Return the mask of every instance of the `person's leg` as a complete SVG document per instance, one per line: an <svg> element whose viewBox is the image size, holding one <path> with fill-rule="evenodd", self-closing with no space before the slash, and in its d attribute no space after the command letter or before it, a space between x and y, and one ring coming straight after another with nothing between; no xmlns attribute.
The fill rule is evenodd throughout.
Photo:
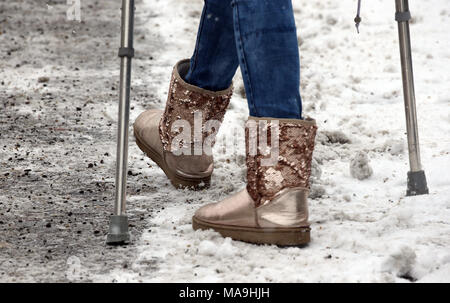
<svg viewBox="0 0 450 303"><path fill-rule="evenodd" d="M235 39L238 51L240 65L243 77L251 116L260 117L285 118L293 118L300 119L302 110L300 92L300 69L297 34L291 0L264 1L260 0L233 0Z"/></svg>
<svg viewBox="0 0 450 303"><path fill-rule="evenodd" d="M193 218L193 229L213 229L226 237L251 243L285 245L302 245L310 242L310 230L308 220L308 206L307 201L311 171L311 165L317 127L313 119L301 119L301 102L299 90L299 58L296 31L291 0L233 0L234 14L235 38L250 111L250 116L247 122L245 136L247 176L247 185L245 189L220 202L209 204L197 210ZM271 142L269 149L267 140Z"/></svg>
<svg viewBox="0 0 450 303"><path fill-rule="evenodd" d="M197 41L195 50L190 62L190 69L185 77L185 81L193 85L206 89L214 91L224 90L230 86L236 71L239 63L235 45L235 41L233 25L233 9L231 5L231 0L205 0L203 11L197 36Z"/></svg>
<svg viewBox="0 0 450 303"><path fill-rule="evenodd" d="M254 0L206 0L198 32L196 48L192 57L190 69L184 79L189 83L209 90L220 90L229 86L239 64L240 65L246 91L250 115L257 117L290 118L301 118L302 107L300 93L300 68L297 36L291 0L268 1Z"/></svg>

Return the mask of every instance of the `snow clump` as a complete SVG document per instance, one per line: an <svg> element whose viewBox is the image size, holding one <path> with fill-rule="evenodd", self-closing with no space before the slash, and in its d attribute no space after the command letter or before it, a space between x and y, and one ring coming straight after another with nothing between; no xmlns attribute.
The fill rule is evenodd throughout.
<svg viewBox="0 0 450 303"><path fill-rule="evenodd" d="M350 165L350 172L351 176L359 180L363 180L368 178L373 174L373 170L369 164L369 159L366 153L360 152L358 152L355 157L351 160Z"/></svg>

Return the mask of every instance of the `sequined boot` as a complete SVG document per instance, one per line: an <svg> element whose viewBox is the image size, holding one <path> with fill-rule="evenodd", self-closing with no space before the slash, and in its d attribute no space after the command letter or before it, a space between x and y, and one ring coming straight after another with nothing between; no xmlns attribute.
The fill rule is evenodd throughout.
<svg viewBox="0 0 450 303"><path fill-rule="evenodd" d="M212 229L218 232L223 236L242 241L261 244L272 244L284 246L307 244L310 240L310 230L308 220L308 211L307 198L309 190L309 179L311 172L311 165L315 136L317 128L314 120L255 118L250 117L247 123L246 132L246 142L247 188L220 202L207 205L199 209L193 217L193 229ZM263 156L262 152L268 149L260 144L266 140L270 142L277 133L279 139L277 144L270 146L272 156L275 152L274 160L270 161L268 156ZM266 130L260 125L266 121L271 121L266 123ZM262 133L268 133L267 138L261 137ZM255 129L255 123L260 127ZM252 129L249 124L253 125Z"/></svg>
<svg viewBox="0 0 450 303"><path fill-rule="evenodd" d="M216 92L203 89L186 83L183 78L189 69L190 60L182 60L176 64L173 70L165 111L152 109L144 112L136 120L134 124L134 133L137 145L162 169L175 187L187 187L196 189L208 187L210 183L211 175L213 171L213 158L208 147L213 147L215 137L228 105L232 94L232 86L225 90Z"/></svg>

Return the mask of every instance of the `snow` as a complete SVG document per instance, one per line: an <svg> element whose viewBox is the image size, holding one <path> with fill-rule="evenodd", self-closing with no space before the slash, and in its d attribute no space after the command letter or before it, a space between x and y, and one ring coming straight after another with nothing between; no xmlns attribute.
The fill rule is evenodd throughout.
<svg viewBox="0 0 450 303"><path fill-rule="evenodd" d="M363 180L369 178L373 173L373 171L369 163L369 159L366 153L360 152L358 152L352 160L351 158L350 165L350 172L351 176L359 180Z"/></svg>
<svg viewBox="0 0 450 303"><path fill-rule="evenodd" d="M163 188L157 195L163 195L168 207L149 220L153 228L139 237L139 256L129 272L115 271L97 277L98 281L199 282L450 282L450 140L450 100L447 87L450 77L446 67L450 64L450 42L445 25L449 25L450 5L448 1L416 1L410 4L414 19L411 26L416 84L416 92L423 165L427 175L430 195L406 198L406 174L409 169L399 62L397 32L392 1L367 1L363 2L361 34L357 35L353 25L356 1L294 1L302 65L302 95L306 114L317 119L319 130L315 155L310 206L312 229L312 242L306 248L284 248L252 245L223 238L213 231L192 231L190 218L198 207L225 197L245 186L245 169L243 163L243 141L242 126L248 114L243 93L235 93L215 148L216 167L210 189L199 193ZM155 69L146 81L154 77L168 79L171 67L177 60L190 56L193 49L202 3L198 1L167 0L161 1L146 0L146 5L157 14L148 24L160 24L156 28L166 45L158 58L162 68ZM153 166L144 172L161 183L161 172ZM233 153L220 153L224 142L232 142ZM144 272L149 261L158 264L156 271ZM236 92L242 91L242 81L239 74L235 78ZM165 86L158 91L158 97L165 100ZM356 168L348 169L357 154ZM155 196L147 195L149 204Z"/></svg>

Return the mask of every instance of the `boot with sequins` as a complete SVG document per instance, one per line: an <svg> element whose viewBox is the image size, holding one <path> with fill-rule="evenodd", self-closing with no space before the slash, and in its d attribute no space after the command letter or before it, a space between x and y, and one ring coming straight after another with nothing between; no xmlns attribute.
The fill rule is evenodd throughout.
<svg viewBox="0 0 450 303"><path fill-rule="evenodd" d="M232 86L222 91L209 91L187 83L182 79L189 69L190 60L182 60L176 64L173 70L165 111L152 109L144 112L134 122L134 133L137 145L162 169L175 187L199 189L209 187L211 176L213 170L213 157L211 153L211 149L228 105L232 94Z"/></svg>
<svg viewBox="0 0 450 303"><path fill-rule="evenodd" d="M284 246L301 245L310 242L310 229L308 221L308 209L307 200L309 189L309 182L314 142L317 128L314 120L310 119L302 120L288 119L255 118L250 117L247 123L246 132L246 147L247 185L245 189L220 202L207 205L199 209L193 217L193 229L212 229L218 232L223 236L242 241L260 244L272 244Z"/></svg>

